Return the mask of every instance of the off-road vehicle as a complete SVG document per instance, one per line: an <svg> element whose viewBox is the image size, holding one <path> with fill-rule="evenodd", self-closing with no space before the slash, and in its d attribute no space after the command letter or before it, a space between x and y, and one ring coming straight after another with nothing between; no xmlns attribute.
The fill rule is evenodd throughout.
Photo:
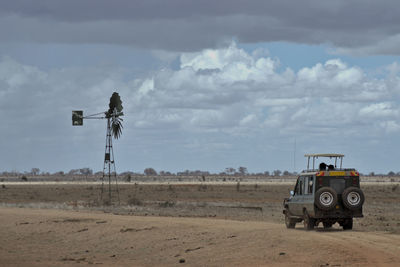
<svg viewBox="0 0 400 267"><path fill-rule="evenodd" d="M354 168L342 168L342 164L344 155L340 154L305 154L308 159L307 169L301 172L297 180L294 190L290 192L290 197L284 199L283 205L284 207L285 223L287 228L295 228L296 223L303 221L306 230L311 230L321 222L324 228L330 228L333 224L338 223L345 230L349 230L353 228L353 217L363 217L362 208L364 201L364 195L360 187L359 173ZM328 165L324 162L321 162L318 169L315 169L316 160L321 157L327 157L332 161L334 158L334 164ZM310 159L312 159L312 169L310 169ZM340 167L336 166L340 159Z"/></svg>

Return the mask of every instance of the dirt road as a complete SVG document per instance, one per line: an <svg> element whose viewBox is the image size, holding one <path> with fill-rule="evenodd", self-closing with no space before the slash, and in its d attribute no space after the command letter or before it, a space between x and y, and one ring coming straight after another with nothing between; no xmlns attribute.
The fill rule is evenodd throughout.
<svg viewBox="0 0 400 267"><path fill-rule="evenodd" d="M304 231L301 227L291 230L286 229L283 224L249 221L244 222L218 219L132 216L125 216L93 212L29 209L0 207L0 266L73 266L93 264L100 264L104 266L236 266L388 266L397 266L400 261L400 235L377 232L360 232L356 231L344 232L337 228L326 231L319 229L309 232Z"/></svg>

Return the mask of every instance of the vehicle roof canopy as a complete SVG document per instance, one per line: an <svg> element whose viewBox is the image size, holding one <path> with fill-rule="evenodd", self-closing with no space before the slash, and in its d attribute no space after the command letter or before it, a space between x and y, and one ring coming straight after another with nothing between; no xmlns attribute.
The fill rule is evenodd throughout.
<svg viewBox="0 0 400 267"><path fill-rule="evenodd" d="M322 157L331 157L329 158L336 157L340 157L340 158L344 157L344 154L340 154L328 153L324 153L320 154L306 154L303 156L308 157L317 157L315 158Z"/></svg>
<svg viewBox="0 0 400 267"><path fill-rule="evenodd" d="M308 158L307 163L307 171L314 170L315 170L315 160L321 157L335 158L335 161L334 168L337 168L337 160L339 157L340 161L340 165L339 169L343 168L342 167L342 163L344 155L345 154L327 153L319 153L317 154L305 154L304 156ZM312 169L310 169L310 158L312 158Z"/></svg>

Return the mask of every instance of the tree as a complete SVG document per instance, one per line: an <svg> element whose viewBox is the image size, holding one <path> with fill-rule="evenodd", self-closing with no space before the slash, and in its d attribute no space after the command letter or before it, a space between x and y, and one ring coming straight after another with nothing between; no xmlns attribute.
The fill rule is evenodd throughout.
<svg viewBox="0 0 400 267"><path fill-rule="evenodd" d="M246 175L247 173L248 172L246 167L240 167L239 166L238 171L241 175Z"/></svg>
<svg viewBox="0 0 400 267"><path fill-rule="evenodd" d="M147 168L144 170L144 174L147 176L152 176L157 175L157 172L152 168Z"/></svg>
<svg viewBox="0 0 400 267"><path fill-rule="evenodd" d="M80 170L78 169L71 169L68 173L68 175L79 175L80 174Z"/></svg>
<svg viewBox="0 0 400 267"><path fill-rule="evenodd" d="M264 174L266 176L270 176L270 175L269 171L265 171Z"/></svg>
<svg viewBox="0 0 400 267"><path fill-rule="evenodd" d="M225 172L229 175L231 175L235 173L236 171L236 169L231 167L227 168L226 167Z"/></svg>
<svg viewBox="0 0 400 267"><path fill-rule="evenodd" d="M283 176L287 176L291 175L289 171L286 170L283 172Z"/></svg>
<svg viewBox="0 0 400 267"><path fill-rule="evenodd" d="M389 171L387 175L390 176L395 176L395 173L392 171L390 171L390 173Z"/></svg>
<svg viewBox="0 0 400 267"><path fill-rule="evenodd" d="M31 170L31 174L34 176L38 175L40 173L40 169L38 168L32 168Z"/></svg>
<svg viewBox="0 0 400 267"><path fill-rule="evenodd" d="M273 176L280 176L281 175L281 171L279 170L274 170L273 172Z"/></svg>
<svg viewBox="0 0 400 267"><path fill-rule="evenodd" d="M88 168L84 168L80 169L80 172L81 174L86 176L87 179L88 175L92 175L93 173L92 169Z"/></svg>

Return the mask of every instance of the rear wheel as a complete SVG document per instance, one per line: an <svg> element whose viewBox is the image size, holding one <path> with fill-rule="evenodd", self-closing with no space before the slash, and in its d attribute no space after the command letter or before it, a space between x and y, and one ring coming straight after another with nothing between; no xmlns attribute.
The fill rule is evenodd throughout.
<svg viewBox="0 0 400 267"><path fill-rule="evenodd" d="M348 209L353 210L359 209L363 204L365 199L364 195L361 189L356 187L349 187L343 191L342 197L343 203Z"/></svg>
<svg viewBox="0 0 400 267"><path fill-rule="evenodd" d="M288 229L292 229L295 228L296 222L297 221L291 218L290 217L288 213L288 210L286 210L285 215L285 224Z"/></svg>
<svg viewBox="0 0 400 267"><path fill-rule="evenodd" d="M315 197L315 204L322 210L330 210L334 208L336 206L337 202L337 195L336 191L331 188L327 187L322 187L316 192Z"/></svg>
<svg viewBox="0 0 400 267"><path fill-rule="evenodd" d="M305 230L310 230L314 229L315 224L315 220L309 216L308 212L307 211L307 210L304 211L303 220Z"/></svg>
<svg viewBox="0 0 400 267"><path fill-rule="evenodd" d="M353 220L351 217L350 219L346 219L343 224L343 230L352 230L353 226Z"/></svg>

